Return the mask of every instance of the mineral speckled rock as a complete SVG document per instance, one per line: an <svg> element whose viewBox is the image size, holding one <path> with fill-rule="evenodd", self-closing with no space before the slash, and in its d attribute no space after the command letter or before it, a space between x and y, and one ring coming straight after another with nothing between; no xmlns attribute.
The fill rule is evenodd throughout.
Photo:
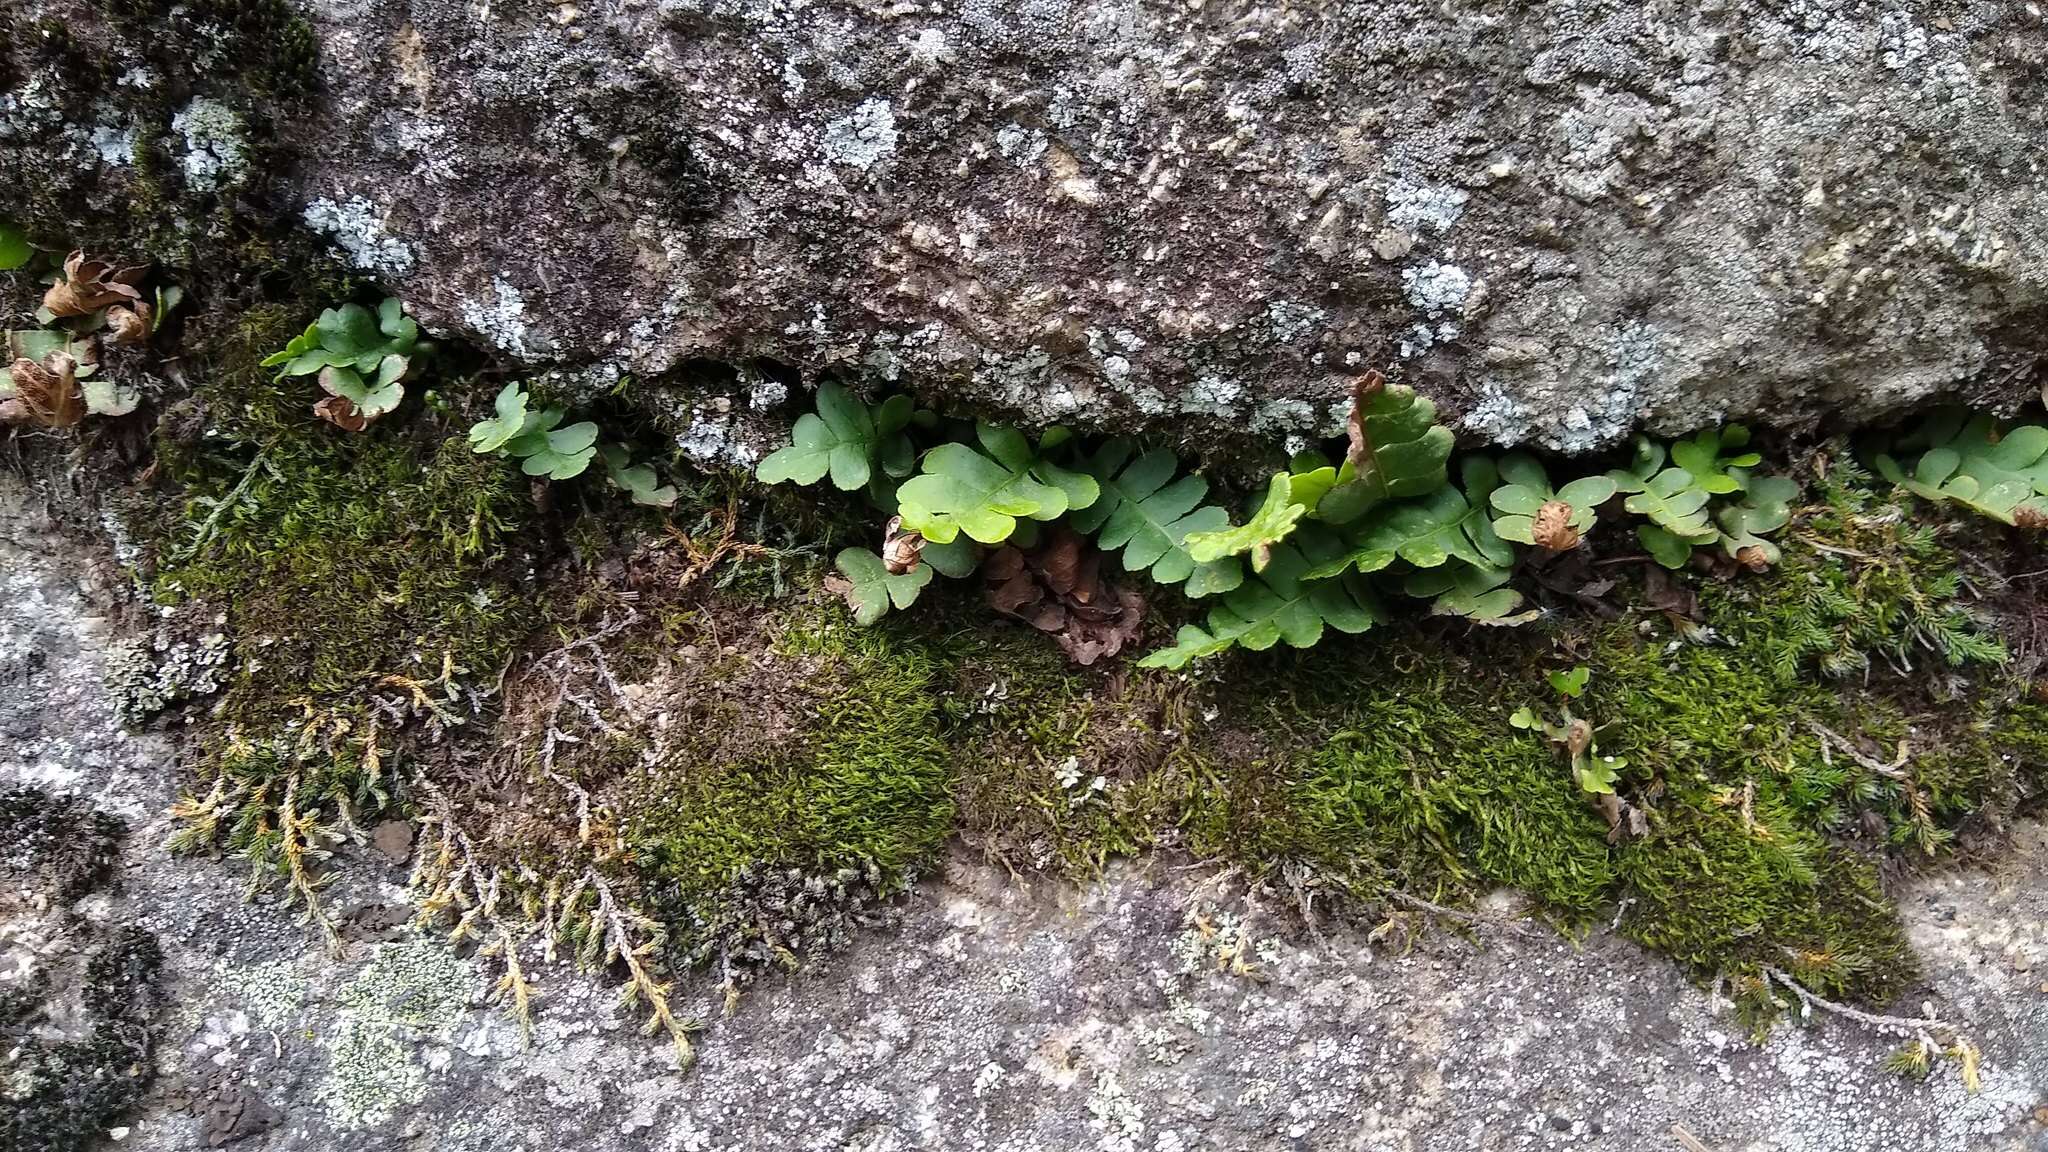
<svg viewBox="0 0 2048 1152"><path fill-rule="evenodd" d="M0 101L0 139L29 149L10 164L74 183L94 167L102 203L144 153L197 193L271 181L251 210L300 223L441 327L469 334L506 356L598 385L631 373L700 459L748 460L778 422L708 405L706 390L666 374L701 360L859 372L1022 420L1150 430L1205 449L1337 429L1352 366L1398 364L1477 438L1584 451L1642 424L1673 432L1721 418L1875 418L1943 394L2011 404L2031 393L2044 330L2048 202L2040 169L2048 32L2033 6L1998 3L1205 3L968 0L960 5L716 0L587 0L583 3L309 0L319 85L302 112L247 91L267 76L224 58L184 79L153 73L147 35L99 36L79 6L34 0L72 24L73 53L18 51ZM81 53L117 92L99 103L67 97ZM204 37L213 5L197 5L158 37ZM153 118L122 110L153 83L166 100Z"/></svg>

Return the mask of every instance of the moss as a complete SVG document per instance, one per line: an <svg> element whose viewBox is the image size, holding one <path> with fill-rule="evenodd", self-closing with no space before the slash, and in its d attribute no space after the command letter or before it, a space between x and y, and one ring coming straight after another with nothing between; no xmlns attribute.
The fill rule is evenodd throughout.
<svg viewBox="0 0 2048 1152"><path fill-rule="evenodd" d="M240 81L262 96L286 102L298 102L312 95L318 83L318 49L312 25L285 0L95 0L95 5L119 30L147 35L150 47L147 57L175 84L192 85L206 79L216 83Z"/></svg>
<svg viewBox="0 0 2048 1152"><path fill-rule="evenodd" d="M1507 701L1538 698L1538 678L1525 672L1490 676L1463 661L1435 658L1422 648L1401 644L1370 665L1321 670L1345 687L1349 702L1330 720L1338 729L1300 757L1292 807L1301 824L1304 848L1327 867L1441 900L1477 882L1518 887L1570 921L1585 920L1603 903L1615 877L1606 842L1607 827L1589 806L1557 754L1543 742L1506 724Z"/></svg>
<svg viewBox="0 0 2048 1152"><path fill-rule="evenodd" d="M85 799L52 796L38 789L24 787L0 790L0 862L0 872L18 876L33 874L60 901L70 901L98 887L112 865L122 828L119 819L97 810Z"/></svg>
<svg viewBox="0 0 2048 1152"><path fill-rule="evenodd" d="M273 439L250 460L204 453L184 461L176 477L187 491L175 550L155 578L155 591L165 600L198 599L224 605L240 661L230 698L236 716L252 720L302 696L344 693L391 675L432 678L448 656L470 679L495 674L529 623L529 597L515 578L518 538L534 514L523 484L500 461L472 454L460 439L417 441L382 427L359 437L315 427Z"/></svg>
<svg viewBox="0 0 2048 1152"><path fill-rule="evenodd" d="M717 938L726 948L774 927L780 908L735 905L732 896L752 889L751 879L765 870L794 869L803 875L831 878L841 873L872 874L875 888L893 891L930 862L952 825L952 768L940 730L940 667L927 651L898 643L887 634L838 626L797 630L792 637L814 692L814 707L790 728L757 740L733 739L733 728L749 723L738 700L705 719L692 743L653 767L646 784L633 794L624 838L642 879L671 920L685 925L684 948Z"/></svg>
<svg viewBox="0 0 2048 1152"><path fill-rule="evenodd" d="M40 957L26 978L0 990L0 1051L5 1051L4 1107L0 1107L0 1150L7 1152L79 1152L99 1145L106 1131L137 1104L152 1082L161 954L153 935L132 926L107 927L62 911L62 933L74 945ZM29 788L0 792L0 841L8 845L0 866L21 888L23 909L59 909L98 888L110 870L122 825L83 800L52 797ZM88 1028L82 1037L64 1040L83 1024Z"/></svg>
<svg viewBox="0 0 2048 1152"><path fill-rule="evenodd" d="M1965 553L1985 550L1983 524L1928 518L1904 493L1881 494L1846 453L1837 450L1814 483L1813 501L1785 542L1784 558L1770 579L1707 584L1703 598L1715 626L1738 646L1769 651L1764 667L1781 682L1790 685L1812 668L1833 679L1869 673L1874 656L1888 669L1907 673L1926 661L1952 668L2005 661L2005 647L1987 625L1959 599L1963 587L1958 560Z"/></svg>
<svg viewBox="0 0 2048 1152"><path fill-rule="evenodd" d="M155 992L162 957L153 935L128 926L117 930L87 960L81 996L91 1031L84 1039L59 1041L45 1037L33 996L15 995L0 998L0 1042L8 1046L6 1108L0 1108L0 1150L7 1152L83 1152L100 1146L109 1127L116 1124L138 1104L154 1079Z"/></svg>
<svg viewBox="0 0 2048 1152"><path fill-rule="evenodd" d="M1618 854L1621 875L1634 902L1621 919L1623 933L1672 957L1697 975L1757 978L1763 965L1785 969L1823 996L1883 1004L1894 999L1909 987L1917 968L1895 912L1867 861L1827 844L1765 805L1748 823L1732 810L1680 803L1659 809L1648 837L1628 843Z"/></svg>

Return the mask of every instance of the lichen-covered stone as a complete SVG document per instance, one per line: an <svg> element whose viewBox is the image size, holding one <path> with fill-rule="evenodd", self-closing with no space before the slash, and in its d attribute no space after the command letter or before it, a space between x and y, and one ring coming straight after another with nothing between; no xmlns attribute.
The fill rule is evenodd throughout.
<svg viewBox="0 0 2048 1152"><path fill-rule="evenodd" d="M1148 430L1208 449L1333 431L1349 370L1396 363L1480 439L1590 450L1645 424L1670 432L1721 419L1879 418L1941 394L2013 404L2032 392L2048 273L2039 149L2048 30L2032 8L1985 4L1564 2L1513 6L1331 0L1310 4L1044 0L935 9L759 0L601 0L553 7L383 0L309 0L319 85L291 84L298 56L253 64L177 45L237 28L216 3L193 6L155 36L105 35L72 12L70 50L24 40L0 74L0 175L31 189L54 180L105 206L145 167L203 196L243 163L237 119L295 164L262 164L235 209L318 230L338 256L407 298L433 326L461 331L509 359L699 395L701 380L670 375L695 361L773 361L894 381L1020 420ZM745 462L762 430L686 417L678 432L700 459ZM22 23L60 5L34 0Z"/></svg>

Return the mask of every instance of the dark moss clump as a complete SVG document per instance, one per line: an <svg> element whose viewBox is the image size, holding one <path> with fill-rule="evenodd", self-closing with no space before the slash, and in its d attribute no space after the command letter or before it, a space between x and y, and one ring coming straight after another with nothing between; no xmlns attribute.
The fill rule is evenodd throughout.
<svg viewBox="0 0 2048 1152"><path fill-rule="evenodd" d="M176 84L191 85L206 79L240 79L254 91L267 97L296 101L309 97L317 84L317 43L310 23L285 0L94 0L95 6L122 32L149 35L152 61ZM227 63L227 76L220 76L218 64Z"/></svg>
<svg viewBox="0 0 2048 1152"><path fill-rule="evenodd" d="M1551 747L1506 723L1513 704L1539 698L1536 675L1489 673L1480 661L1440 655L1403 643L1364 658L1315 669L1314 681L1345 686L1341 694L1323 690L1296 705L1324 715L1307 723L1327 733L1298 752L1288 771L1298 850L1367 892L1390 886L1442 901L1481 883L1520 887L1565 920L1584 921L1605 901L1616 876L1606 840L1607 826L1586 801Z"/></svg>
<svg viewBox="0 0 2048 1152"><path fill-rule="evenodd" d="M5 1106L0 1108L0 1152L77 1152L101 1146L107 1129L137 1104L154 1078L154 1023L157 1013L155 986L162 958L154 937L133 927L118 929L88 960L80 993L91 1032L82 1039L52 1041L39 1035L41 997L27 991L0 999L0 1047L4 1047Z"/></svg>
<svg viewBox="0 0 2048 1152"><path fill-rule="evenodd" d="M70 911L69 904L99 888L107 879L123 829L121 822L81 799L53 797L31 788L0 792L0 843L8 844L0 869L15 880L0 901L0 915L12 912L8 905L19 888L33 894L33 909L49 909L88 955L82 965L61 951L40 959L31 978L0 992L0 1152L71 1152L99 1146L106 1131L136 1104L153 1079L154 1023L158 1013L157 979L162 957L153 936L135 927L102 928Z"/></svg>
<svg viewBox="0 0 2048 1152"><path fill-rule="evenodd" d="M1622 918L1623 933L1673 957L1697 975L1756 978L1764 967L1784 969L1824 996L1886 1004L1908 989L1917 968L1893 907L1881 889L1871 862L1832 846L1767 806L1747 813L1698 803L1663 805L1653 817L1650 836L1626 843L1618 854L1626 894L1635 901Z"/></svg>
<svg viewBox="0 0 2048 1152"><path fill-rule="evenodd" d="M34 875L54 900L69 901L89 892L103 882L111 866L123 830L119 819L94 808L88 800L72 797L54 797L33 787L0 791L0 863L0 869L14 876Z"/></svg>
<svg viewBox="0 0 2048 1152"><path fill-rule="evenodd" d="M1907 673L1927 662L1939 667L2002 663L2007 656L2001 640L1962 599L1961 556L1997 550L1982 523L1928 519L1901 493L1886 495L1870 485L1871 478L1845 454L1818 457L1831 461L1813 482L1813 502L1786 543L1784 559L1769 579L1707 585L1704 596L1719 625L1742 646L1770 650L1769 671L1789 685L1811 669L1833 679L1870 673L1874 657L1889 671Z"/></svg>

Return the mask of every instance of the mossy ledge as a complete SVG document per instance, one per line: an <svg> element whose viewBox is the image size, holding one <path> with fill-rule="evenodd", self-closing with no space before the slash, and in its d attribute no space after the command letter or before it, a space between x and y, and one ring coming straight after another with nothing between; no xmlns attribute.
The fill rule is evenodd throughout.
<svg viewBox="0 0 2048 1152"><path fill-rule="evenodd" d="M265 376L241 370L206 403L236 415L231 448L166 444L167 480L187 498L158 528L153 588L226 614L238 671L205 720L183 844L230 847L319 907L320 852L382 814L422 823L414 876L423 915L505 958L507 1007L523 1016L531 994L520 952L563 949L612 971L686 1054L695 1023L668 1013L667 980L708 964L736 995L765 968L799 965L890 916L889 896L939 863L950 839L1012 867L1085 878L1117 855L1164 849L1243 871L1295 902L1373 917L1410 916L1389 892L1453 907L1496 885L1519 889L1564 932L1607 923L1771 1014L1765 968L1787 971L1821 996L1883 1005L1915 988L1915 963L1884 889L1893 867L1983 849L2040 787L2048 735L2031 688L2030 597L1999 575L2032 564L2032 543L2011 529L1941 517L1870 481L1839 444L1778 449L1807 487L1772 573L1664 576L1623 564L1592 610L1559 600L1534 624L1506 630L1419 616L1305 652L1238 652L1192 675L1073 667L1042 635L993 619L971 587L934 588L918 609L860 629L821 587L820 556L869 530L849 501L802 502L731 475L690 476L674 509L651 511L576 484L529 488L501 461L468 453L456 436L487 401L490 385L454 379L417 416L350 437L310 420ZM1579 709L1630 764L1621 790L1643 824L1618 833L1581 791L1555 747L1507 722L1514 709L1555 700L1546 674L1582 664L1592 677ZM1148 626L1159 636L1192 607L1161 595ZM603 414L621 436L645 429L628 408Z"/></svg>

